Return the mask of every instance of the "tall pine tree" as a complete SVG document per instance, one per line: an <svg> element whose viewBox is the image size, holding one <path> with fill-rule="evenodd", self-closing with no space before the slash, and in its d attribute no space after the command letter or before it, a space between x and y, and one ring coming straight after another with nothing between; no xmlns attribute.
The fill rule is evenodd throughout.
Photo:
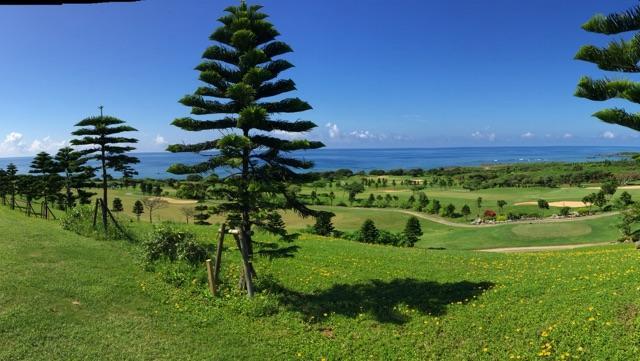
<svg viewBox="0 0 640 361"><path fill-rule="evenodd" d="M124 121L114 117L101 115L87 118L74 125L81 128L71 133L72 135L81 137L71 141L71 145L78 146L89 147L82 152L90 159L94 159L98 162L102 180L102 191L101 208L103 227L107 229L108 201L108 181L110 177L109 170L123 169L126 165L140 162L137 158L125 154L136 149L131 146L122 144L128 144L137 143L137 139L129 137L124 137L119 134L138 130L128 125L124 125Z"/></svg>
<svg viewBox="0 0 640 361"><path fill-rule="evenodd" d="M631 74L640 72L640 33L636 33L628 40L611 41L607 47L601 48L590 45L582 47L574 58L595 64L601 70ZM640 103L640 84L628 79L593 79L589 77L583 77L577 86L576 96L596 101L604 101L615 98L624 99L634 103ZM600 14L596 15L583 25L583 29L589 32L607 35L613 35L640 30L640 5L624 12L611 14L606 16ZM611 108L596 112L594 116L604 122L619 125L636 130L640 130L640 113L630 113L621 108Z"/></svg>
<svg viewBox="0 0 640 361"><path fill-rule="evenodd" d="M278 79L282 72L293 67L291 63L278 57L293 51L286 43L275 39L280 35L257 5L249 6L243 0L240 5L226 8L227 14L219 19L222 24L209 38L216 43L203 52L204 61L195 68L201 73L199 79L206 84L197 89L193 95L185 96L180 102L191 109L191 113L196 116L217 115L216 120L204 120L187 117L174 120L173 125L187 131L206 131L220 133L219 137L198 144L172 145L167 149L172 152L193 152L210 154L208 161L192 166L178 164L171 167L169 171L176 174L210 173L219 170L225 174L213 187L212 193L221 200L216 211L227 214L230 226L239 228L241 250L244 266L245 285L250 297L253 292L252 277L255 273L251 261L253 250L251 232L253 226L269 229L278 209L293 209L303 216L315 216L315 212L307 208L290 189L290 185L306 181L307 177L295 171L313 167L311 162L294 158L292 152L321 148L324 144L292 137L278 137L278 135L294 135L310 131L317 126L313 122L301 120L290 121L279 118L277 114L302 112L312 109L309 104L299 98L283 98L283 94L296 90L294 81L287 79ZM279 100L269 99L280 95Z"/></svg>

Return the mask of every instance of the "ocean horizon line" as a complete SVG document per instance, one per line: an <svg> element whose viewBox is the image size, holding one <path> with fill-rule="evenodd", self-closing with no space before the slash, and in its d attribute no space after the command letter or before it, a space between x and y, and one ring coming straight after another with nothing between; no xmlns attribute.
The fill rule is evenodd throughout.
<svg viewBox="0 0 640 361"><path fill-rule="evenodd" d="M399 151L414 150L445 150L468 149L537 149L560 148L583 148L604 149L625 148L623 149L637 148L640 152L640 145L596 145L592 146L588 145L542 145L538 146L534 145L497 145L493 146L483 145L478 146L474 146L426 147L349 147L326 147L312 150L312 152L333 151L391 151L395 150ZM37 153L26 155L0 155L0 159L22 159L34 157ZM167 155L174 154L181 154L165 151L135 151L128 154L163 154ZM185 152L184 154L197 154L199 153ZM54 152L49 154L55 154ZM299 152L304 153L305 151Z"/></svg>

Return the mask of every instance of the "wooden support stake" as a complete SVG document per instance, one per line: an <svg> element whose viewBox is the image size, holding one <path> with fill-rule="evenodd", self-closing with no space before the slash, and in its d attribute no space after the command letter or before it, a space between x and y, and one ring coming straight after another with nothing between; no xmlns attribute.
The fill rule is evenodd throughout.
<svg viewBox="0 0 640 361"><path fill-rule="evenodd" d="M100 199L97 199L96 201L93 218L93 226L95 229L97 222L98 208L100 203Z"/></svg>
<svg viewBox="0 0 640 361"><path fill-rule="evenodd" d="M252 268L250 260L248 253L248 246L246 236L244 232L240 230L238 235L241 253L243 262L243 269L245 284L247 292L247 296L251 299L254 295L253 283L252 276Z"/></svg>
<svg viewBox="0 0 640 361"><path fill-rule="evenodd" d="M206 264L208 275L208 280L210 291L213 297L214 295L215 297L215 286L214 281L213 270L211 262L211 258L206 260Z"/></svg>
<svg viewBox="0 0 640 361"><path fill-rule="evenodd" d="M217 244L216 249L216 253L214 269L213 274L213 281L212 292L215 297L215 295L217 290L217 286L219 282L222 252L223 246L226 230L226 224L222 224L222 225L219 231L219 235Z"/></svg>

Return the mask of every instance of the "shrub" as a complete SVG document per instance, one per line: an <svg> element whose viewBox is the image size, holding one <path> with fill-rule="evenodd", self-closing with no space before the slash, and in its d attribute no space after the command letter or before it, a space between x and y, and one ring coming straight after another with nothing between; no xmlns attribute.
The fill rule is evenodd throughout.
<svg viewBox="0 0 640 361"><path fill-rule="evenodd" d="M496 217L496 221L499 222L503 222L507 221L507 216L503 215L499 215Z"/></svg>
<svg viewBox="0 0 640 361"><path fill-rule="evenodd" d="M162 224L155 227L149 238L144 244L144 251L147 261L152 262L165 258L173 262L177 260L183 260L191 264L195 264L203 262L207 257L206 249L201 245L196 242L194 234L177 228L168 224Z"/></svg>
<svg viewBox="0 0 640 361"><path fill-rule="evenodd" d="M380 230L378 235L377 242L377 243L387 245L392 245L396 246L400 245L404 243L404 240L401 234L398 234L383 230Z"/></svg>
<svg viewBox="0 0 640 361"><path fill-rule="evenodd" d="M565 217L569 216L571 212L571 208L569 207L564 207L562 208L561 208L559 213L560 215Z"/></svg>

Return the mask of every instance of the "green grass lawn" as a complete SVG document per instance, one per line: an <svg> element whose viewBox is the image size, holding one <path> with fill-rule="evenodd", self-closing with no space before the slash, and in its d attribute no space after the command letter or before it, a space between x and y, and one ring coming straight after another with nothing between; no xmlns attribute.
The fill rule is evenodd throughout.
<svg viewBox="0 0 640 361"><path fill-rule="evenodd" d="M640 347L637 342L640 287L640 253L625 245L566 252L500 255L463 251L442 251L394 248L305 236L291 246L299 247L293 258L257 258L260 292L252 302L233 292L227 292L218 300L209 299L204 288L194 294L190 288L178 289L163 282L158 274L144 271L137 255L137 247L123 242L97 241L62 231L57 223L27 218L2 208L0 212L0 257L3 267L0 283L0 360L62 359L141 360L151 359L174 360L295 360L383 360L474 360L533 359L637 360ZM227 283L236 284L238 261L235 249L227 249L223 274Z"/></svg>

